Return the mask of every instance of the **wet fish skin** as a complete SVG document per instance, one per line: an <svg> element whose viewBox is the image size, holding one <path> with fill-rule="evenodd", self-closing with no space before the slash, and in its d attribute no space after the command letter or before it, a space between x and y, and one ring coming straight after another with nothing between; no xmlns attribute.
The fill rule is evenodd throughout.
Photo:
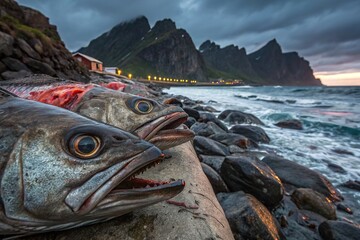
<svg viewBox="0 0 360 240"><path fill-rule="evenodd" d="M185 183L175 182L148 189L140 188L135 191L131 189L113 190L117 185L143 167L154 162L162 154L159 149L129 133L111 126L93 121L72 112L52 106L11 96L0 90L0 191L2 203L0 210L0 235L15 234L24 234L65 229L88 224L122 215L137 208L144 207L174 196L183 189ZM97 137L101 143L99 149L92 157L80 157L74 153L70 146L73 139L84 135Z"/></svg>

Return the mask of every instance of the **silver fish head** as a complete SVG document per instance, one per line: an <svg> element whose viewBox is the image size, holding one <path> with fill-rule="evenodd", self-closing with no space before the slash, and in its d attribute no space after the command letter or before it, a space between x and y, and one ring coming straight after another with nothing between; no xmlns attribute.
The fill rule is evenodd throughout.
<svg viewBox="0 0 360 240"><path fill-rule="evenodd" d="M162 104L156 101L149 99L121 92L95 86L85 94L77 106L74 110L81 114L92 118L126 130L134 133L140 137L154 144L161 149L166 149L188 141L194 137L194 133L190 130L181 126L187 119L188 115L178 106Z"/></svg>
<svg viewBox="0 0 360 240"><path fill-rule="evenodd" d="M184 187L184 181L161 182L137 179L133 176L163 159L161 151L150 143L146 142L131 134L120 129L88 119L70 111L41 103L11 97L5 100L0 98L0 126L1 184L0 188L3 211L0 221L0 234L15 234L59 230L119 216L135 209L150 205L177 195Z"/></svg>

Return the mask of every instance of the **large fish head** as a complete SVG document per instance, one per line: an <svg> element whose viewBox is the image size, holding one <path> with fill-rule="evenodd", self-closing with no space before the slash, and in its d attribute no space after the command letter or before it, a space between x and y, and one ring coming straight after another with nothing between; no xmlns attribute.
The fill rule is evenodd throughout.
<svg viewBox="0 0 360 240"><path fill-rule="evenodd" d="M184 188L184 184L181 180L170 182L162 182L134 179L134 175L161 160L162 155L160 150L153 145L140 139L129 133L114 127L91 120L69 111L45 104L16 98L0 104L0 111L3 115L0 122L0 137L10 129L13 134L8 138L17 137L14 141L7 140L6 135L4 144L12 142L6 165L2 167L1 189L1 199L7 224L16 227L18 232L31 232L57 230L97 220L118 216L138 208L150 205L172 197L179 193Z"/></svg>
<svg viewBox="0 0 360 240"><path fill-rule="evenodd" d="M95 86L84 95L82 99L74 110L79 113L134 133L140 137L154 144L161 149L166 149L191 140L194 136L193 132L182 125L187 119L188 115L178 106L162 104L153 100L121 92Z"/></svg>

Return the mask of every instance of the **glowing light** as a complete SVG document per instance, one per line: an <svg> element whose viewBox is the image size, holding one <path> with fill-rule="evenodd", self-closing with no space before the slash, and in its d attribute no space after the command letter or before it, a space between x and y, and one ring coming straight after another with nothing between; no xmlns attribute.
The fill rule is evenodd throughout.
<svg viewBox="0 0 360 240"><path fill-rule="evenodd" d="M157 78L158 77L154 76L154 80L157 80Z"/></svg>
<svg viewBox="0 0 360 240"><path fill-rule="evenodd" d="M148 79L149 80L151 80L151 76L149 74Z"/></svg>
<svg viewBox="0 0 360 240"><path fill-rule="evenodd" d="M128 75L129 80L130 79L132 78L132 74L130 72Z"/></svg>

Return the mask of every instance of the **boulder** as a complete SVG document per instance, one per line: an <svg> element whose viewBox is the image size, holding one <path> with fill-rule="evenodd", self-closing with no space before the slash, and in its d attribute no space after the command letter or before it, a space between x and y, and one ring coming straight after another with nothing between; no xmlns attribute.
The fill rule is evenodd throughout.
<svg viewBox="0 0 360 240"><path fill-rule="evenodd" d="M56 71L49 65L47 63L41 62L37 60L30 58L24 58L23 60L25 64L35 72L40 73L46 74L52 76L56 76Z"/></svg>
<svg viewBox="0 0 360 240"><path fill-rule="evenodd" d="M212 168L219 174L221 174L220 173L221 166L226 157L222 156L219 156L203 155L199 155L199 157L200 161L206 164Z"/></svg>
<svg viewBox="0 0 360 240"><path fill-rule="evenodd" d="M219 174L212 168L206 164L202 162L201 164L202 168L210 183L215 193L216 194L220 192L229 192L229 190L227 186Z"/></svg>
<svg viewBox="0 0 360 240"><path fill-rule="evenodd" d="M195 124L191 126L191 130L193 130L194 131L196 135L207 137L212 136L210 135L217 134L226 133L225 131L216 124L212 122L203 123L197 122Z"/></svg>
<svg viewBox="0 0 360 240"><path fill-rule="evenodd" d="M7 67L9 70L17 72L23 70L29 72L30 72L29 68L23 63L15 58L7 57L1 60Z"/></svg>
<svg viewBox="0 0 360 240"><path fill-rule="evenodd" d="M258 147L258 146L255 142L244 136L239 134L233 133L216 133L218 134L211 135L209 138L222 143L228 146L233 145L235 145L241 148L246 149L252 147Z"/></svg>
<svg viewBox="0 0 360 240"><path fill-rule="evenodd" d="M326 218L330 220L334 220L337 218L334 204L327 198L324 195L313 190L308 188L298 188L292 193L291 197L292 201L296 204L298 208L308 210L317 213Z"/></svg>
<svg viewBox="0 0 360 240"><path fill-rule="evenodd" d="M196 123L196 119L195 119L192 117L188 117L187 121L184 123L188 128L192 128L190 127Z"/></svg>
<svg viewBox="0 0 360 240"><path fill-rule="evenodd" d="M255 157L235 156L237 157L226 157L221 167L221 176L231 191L243 191L251 194L268 207L272 208L279 204L283 197L283 193L284 193L282 184L280 180L272 170L266 164Z"/></svg>
<svg viewBox="0 0 360 240"><path fill-rule="evenodd" d="M322 238L328 240L358 240L360 236L360 229L359 225L357 225L341 221L337 221L330 220L323 222L319 227L319 233Z"/></svg>
<svg viewBox="0 0 360 240"><path fill-rule="evenodd" d="M360 181L356 180L348 180L348 181L342 184L341 185L341 186L355 190L360 191Z"/></svg>
<svg viewBox="0 0 360 240"><path fill-rule="evenodd" d="M31 74L30 72L23 70L17 72L11 71L6 71L2 73L1 72L1 77L5 80L7 80L23 78L30 76Z"/></svg>
<svg viewBox="0 0 360 240"><path fill-rule="evenodd" d="M220 112L214 108L210 106L206 106L198 105L192 108L196 109L195 110L207 112Z"/></svg>
<svg viewBox="0 0 360 240"><path fill-rule="evenodd" d="M262 161L266 163L276 174L279 177L283 184L287 184L295 187L296 188L310 188L322 194L326 197L333 201L339 201L343 199L341 195L326 177L317 172L310 169L294 162L280 157L272 155L267 155Z"/></svg>
<svg viewBox="0 0 360 240"><path fill-rule="evenodd" d="M183 110L190 116L188 117L192 117L197 120L200 118L200 113L196 110L192 108L187 107L183 107Z"/></svg>
<svg viewBox="0 0 360 240"><path fill-rule="evenodd" d="M275 124L277 126L281 128L284 128L298 130L303 130L303 127L301 121L296 119L291 119L287 120L281 121Z"/></svg>
<svg viewBox="0 0 360 240"><path fill-rule="evenodd" d="M223 209L228 220L234 236L236 240L241 240L245 239L250 240L261 240L280 239L284 239L283 235L276 221L271 214L263 204L259 202L256 198L249 194L239 191L240 192L228 193L220 193L216 195Z"/></svg>
<svg viewBox="0 0 360 240"><path fill-rule="evenodd" d="M209 182L203 172L198 159L191 143L188 142L168 150L173 157L152 168L147 170L140 178L150 178L161 180L172 178L179 179L184 179L186 183L185 189L171 201L163 202L141 209L134 211L132 214L99 224L53 233L47 233L25 238L29 240L72 239L83 240L111 240L158 239L182 239L186 240L203 239L220 239L229 240L233 239L231 231L223 211L216 198Z"/></svg>
<svg viewBox="0 0 360 240"><path fill-rule="evenodd" d="M264 123L258 118L252 114L251 114L236 110L226 110L222 112L221 112L218 117L219 119L229 123L232 124L255 124L264 125Z"/></svg>
<svg viewBox="0 0 360 240"><path fill-rule="evenodd" d="M196 151L199 154L210 155L214 155L225 156L230 155L230 153L226 146L213 140L209 139L205 137L199 136L195 136L193 143Z"/></svg>
<svg viewBox="0 0 360 240"><path fill-rule="evenodd" d="M14 38L10 35L0 31L0 57L5 56L10 56L12 54L13 50L13 48Z"/></svg>
<svg viewBox="0 0 360 240"><path fill-rule="evenodd" d="M182 108L183 106L182 102L180 100L176 98L168 98L169 99L165 99L163 102L163 104L168 104L178 106Z"/></svg>
<svg viewBox="0 0 360 240"><path fill-rule="evenodd" d="M210 122L214 122L216 124L225 131L228 132L228 129L225 124L220 121L214 114L210 113L200 113L200 118L198 120L199 122L203 122L205 123Z"/></svg>
<svg viewBox="0 0 360 240"><path fill-rule="evenodd" d="M234 125L230 130L230 132L239 134L244 136L258 143L260 142L264 143L268 143L270 142L270 138L262 128L256 126L244 125Z"/></svg>
<svg viewBox="0 0 360 240"><path fill-rule="evenodd" d="M37 60L41 60L41 58L39 54L33 49L32 48L25 40L21 39L17 39L17 43L20 49L28 55L28 56Z"/></svg>

